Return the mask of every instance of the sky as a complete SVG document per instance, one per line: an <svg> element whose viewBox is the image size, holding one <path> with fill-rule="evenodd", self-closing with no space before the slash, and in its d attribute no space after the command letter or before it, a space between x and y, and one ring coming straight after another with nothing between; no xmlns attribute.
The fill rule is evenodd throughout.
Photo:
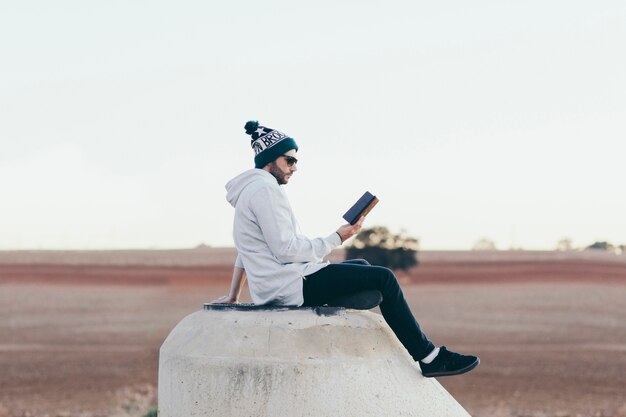
<svg viewBox="0 0 626 417"><path fill-rule="evenodd" d="M225 182L253 165L253 153L243 127L249 119L292 136L299 143L298 170L286 188L303 233L311 238L328 235L343 223L341 216L365 190L377 195L381 201L366 219L365 227L379 225L417 237L423 250L465 250L483 238L492 240L498 249L554 249L560 239L568 238L579 248L600 240L626 245L626 208L624 156L626 152L626 3L622 1L367 1L157 1L0 1L0 249L84 249L187 248L199 245L232 246L233 208L225 201Z"/></svg>

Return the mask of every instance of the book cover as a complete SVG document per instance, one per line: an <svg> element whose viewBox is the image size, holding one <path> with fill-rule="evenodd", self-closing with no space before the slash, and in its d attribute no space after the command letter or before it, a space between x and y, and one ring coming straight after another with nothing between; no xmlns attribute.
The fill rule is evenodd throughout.
<svg viewBox="0 0 626 417"><path fill-rule="evenodd" d="M343 215L343 219L345 219L348 223L352 225L356 223L360 217L367 215L378 202L379 200L377 197L366 191L360 199Z"/></svg>

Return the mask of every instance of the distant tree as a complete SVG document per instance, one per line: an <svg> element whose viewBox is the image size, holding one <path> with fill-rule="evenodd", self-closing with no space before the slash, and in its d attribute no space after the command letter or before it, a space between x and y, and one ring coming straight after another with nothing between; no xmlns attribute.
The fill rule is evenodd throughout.
<svg viewBox="0 0 626 417"><path fill-rule="evenodd" d="M391 233L386 227L380 226L375 226L371 228L363 229L355 238L346 251L346 259L354 259L361 258L366 260L373 265L383 266L393 269L407 270L414 266L418 265L417 254L419 246L419 242L417 238L409 237L403 230L398 234Z"/></svg>
<svg viewBox="0 0 626 417"><path fill-rule="evenodd" d="M568 238L565 238L558 241L557 246L557 250L560 251L569 251L573 249L572 240Z"/></svg>
<svg viewBox="0 0 626 417"><path fill-rule="evenodd" d="M599 250L610 251L614 250L614 246L608 242L606 241L597 241L587 247L586 248L586 249L593 250Z"/></svg>
<svg viewBox="0 0 626 417"><path fill-rule="evenodd" d="M492 240L485 238L480 238L474 245L472 249L472 250L481 251L489 251L496 250L496 248L495 244Z"/></svg>

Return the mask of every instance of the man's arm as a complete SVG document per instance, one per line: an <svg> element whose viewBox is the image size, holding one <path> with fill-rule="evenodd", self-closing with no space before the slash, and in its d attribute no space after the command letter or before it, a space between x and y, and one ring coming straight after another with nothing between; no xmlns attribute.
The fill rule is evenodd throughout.
<svg viewBox="0 0 626 417"><path fill-rule="evenodd" d="M239 303L240 294L246 281L245 271L242 267L235 266L233 270L233 274L231 282L231 286L229 294L212 301L212 303L223 303L232 304Z"/></svg>
<svg viewBox="0 0 626 417"><path fill-rule="evenodd" d="M263 237L271 252L279 262L286 264L300 262L319 262L335 248L341 245L343 237L338 233L334 232L327 237L311 239L297 234L292 217L291 208L285 196L279 189L271 187L262 187L251 198L251 207L256 219L258 227L260 227Z"/></svg>

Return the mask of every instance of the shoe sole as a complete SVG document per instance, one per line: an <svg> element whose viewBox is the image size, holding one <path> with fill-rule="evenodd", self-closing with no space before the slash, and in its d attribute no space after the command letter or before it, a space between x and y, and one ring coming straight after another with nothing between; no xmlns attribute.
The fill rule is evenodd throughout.
<svg viewBox="0 0 626 417"><path fill-rule="evenodd" d="M463 374L468 372L472 370L477 367L480 363L480 359L478 357L477 360L472 363L466 367L459 370L454 371L442 372L436 372L425 374L422 371L422 375L425 377L436 377L451 376Z"/></svg>
<svg viewBox="0 0 626 417"><path fill-rule="evenodd" d="M365 291L349 295L350 296L341 297L326 304L331 307L341 307L360 310L369 310L379 305L382 301L383 297L380 291L375 290Z"/></svg>

